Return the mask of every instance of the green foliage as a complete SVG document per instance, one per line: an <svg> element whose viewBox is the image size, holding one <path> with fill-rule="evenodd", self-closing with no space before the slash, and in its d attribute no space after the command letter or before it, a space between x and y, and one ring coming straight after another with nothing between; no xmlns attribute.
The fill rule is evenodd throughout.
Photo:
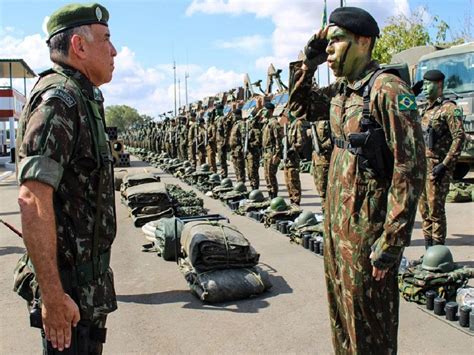
<svg viewBox="0 0 474 355"><path fill-rule="evenodd" d="M447 47L465 42L462 37L453 38L447 43L447 39L450 28L448 24L437 16L433 17L428 25L425 25L423 18L426 9L420 9L414 13L409 17L403 14L389 18L388 23L382 30L380 38L376 42L372 57L381 63L390 63L392 56L399 52L416 46L433 45ZM430 30L436 33L433 40L430 34Z"/></svg>
<svg viewBox="0 0 474 355"><path fill-rule="evenodd" d="M132 126L136 125L140 125L153 119L151 116L145 115L140 115L136 109L125 105L114 105L110 106L107 106L105 110L105 117L107 126L112 127L114 126L118 128L119 132L123 132L128 129Z"/></svg>

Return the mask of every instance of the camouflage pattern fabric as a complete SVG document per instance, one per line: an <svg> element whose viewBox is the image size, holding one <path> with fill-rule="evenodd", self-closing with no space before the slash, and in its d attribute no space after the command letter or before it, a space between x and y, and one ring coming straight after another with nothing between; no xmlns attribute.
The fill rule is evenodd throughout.
<svg viewBox="0 0 474 355"><path fill-rule="evenodd" d="M301 200L301 183L299 174L300 174L300 153L302 148L306 143L308 139L305 130L305 120L301 118L294 121L290 126L288 133L288 137L289 149L287 153L287 159L284 163L284 172L285 180L290 200L293 203L299 205Z"/></svg>
<svg viewBox="0 0 474 355"><path fill-rule="evenodd" d="M228 192L232 191L233 189L233 187L228 187L216 186L212 191L212 197L215 199L220 199L221 197L222 196Z"/></svg>
<svg viewBox="0 0 474 355"><path fill-rule="evenodd" d="M422 126L425 131L429 125L434 129L434 144L432 149L426 145L427 171L427 177L419 203L419 209L423 219L423 233L426 241L432 241L436 244L444 244L446 239L447 225L445 209L445 203L448 192L453 170L461 152L465 136L462 121L462 112L454 102L439 98L424 111L422 118ZM447 167L448 171L440 181L433 180L431 173L434 167L440 163Z"/></svg>
<svg viewBox="0 0 474 355"><path fill-rule="evenodd" d="M264 212L263 220L264 226L267 228L273 225L278 221L289 220L293 220L303 211L296 205L291 205L287 210L283 211L275 211L268 209Z"/></svg>
<svg viewBox="0 0 474 355"><path fill-rule="evenodd" d="M404 299L411 302L415 302L419 304L426 304L426 292L430 290L434 290L438 296L450 301L454 301L456 297L456 293L458 289L465 286L468 282L470 278L474 278L474 268L458 268L448 273L432 272L422 269L421 265L419 265L408 269L398 275L399 287L400 293Z"/></svg>
<svg viewBox="0 0 474 355"><path fill-rule="evenodd" d="M178 153L178 157L183 161L188 159L188 125L182 124L181 123L178 129L179 143Z"/></svg>
<svg viewBox="0 0 474 355"><path fill-rule="evenodd" d="M276 118L272 117L264 126L262 136L263 157L264 163L264 173L266 184L270 197L276 197L278 194L278 182L276 176L278 170L279 160L273 161L273 156L280 158L282 155L283 148L282 144L283 136L283 130Z"/></svg>
<svg viewBox="0 0 474 355"><path fill-rule="evenodd" d="M266 209L270 206L271 199L270 201L269 199L262 202L251 202L249 199L247 203L246 203L241 206L236 210L234 212L239 215L244 215L249 212L254 211L258 211Z"/></svg>
<svg viewBox="0 0 474 355"><path fill-rule="evenodd" d="M468 202L474 202L474 184L459 182L461 183L451 183L450 185L449 192L445 201L449 203Z"/></svg>
<svg viewBox="0 0 474 355"><path fill-rule="evenodd" d="M216 119L217 130L216 133L217 153L219 162L221 169L220 174L222 178L226 178L228 174L227 156L229 149L229 142L230 132L232 128L232 121L230 116L217 116Z"/></svg>
<svg viewBox="0 0 474 355"><path fill-rule="evenodd" d="M40 74L40 78L33 89L18 124L17 151L17 162L18 182L21 184L27 180L35 180L52 186L57 229L57 256L59 269L73 269L78 265L90 263L93 246L94 226L98 222L99 232L99 256L110 251L116 232L114 179L111 153L108 144L104 147L99 142L106 142L104 122L103 99L100 90L78 71L69 67L55 65L53 69ZM112 312L117 308L112 272L109 267L106 272L74 290L77 295L81 318L88 319ZM100 219L96 221L96 213L101 171L103 176ZM105 149L108 154L100 158L99 149Z"/></svg>
<svg viewBox="0 0 474 355"><path fill-rule="evenodd" d="M245 163L243 150L244 144L244 138L243 134L244 130L243 123L240 121L236 121L234 124L230 133L229 144L231 151L232 160L236 177L237 182L245 182L246 179L245 174Z"/></svg>
<svg viewBox="0 0 474 355"><path fill-rule="evenodd" d="M210 166L211 171L215 173L217 173L216 155L217 151L217 128L215 123L214 122L210 122L208 123L207 132L207 139L208 143L206 147L207 156L207 160Z"/></svg>
<svg viewBox="0 0 474 355"><path fill-rule="evenodd" d="M248 197L249 192L240 192L232 190L220 196L220 198L221 200L226 203L232 201L238 201L244 199Z"/></svg>
<svg viewBox="0 0 474 355"><path fill-rule="evenodd" d="M255 118L249 122L248 145L248 151L245 158L248 177L252 190L258 189L260 181L259 172L261 154L262 138L261 128L258 120Z"/></svg>
<svg viewBox="0 0 474 355"><path fill-rule="evenodd" d="M375 120L385 132L386 142L393 155L393 175L389 178L374 178L369 172L358 169L358 157L346 149L335 147L331 157L327 191L325 218L325 268L334 348L339 353L373 353L375 349L382 349L386 353L397 353L397 343L399 298L397 280L397 271L403 248L409 245L420 191L425 177L426 166L422 133L416 110L404 106L398 99L415 98L407 85L396 76L382 73L376 80L370 94L369 109ZM331 102L330 118L332 134L336 137L347 137L350 133L359 132L363 106L362 91L379 65L372 61L358 80L349 85L344 78ZM311 87L314 69L298 69L295 74L295 86L290 96L290 108L295 116L306 114L312 99ZM378 262L388 256L392 262L383 280L377 281L372 275L373 262ZM368 258L373 249L376 257L373 261ZM316 91L315 95L320 96L322 91Z"/></svg>
<svg viewBox="0 0 474 355"><path fill-rule="evenodd" d="M309 226L305 226L301 227L293 228L293 224L290 228L290 234L289 232L290 240L290 241L297 244L302 244L302 239L305 234L309 233L313 236L323 237L324 235L324 224L322 223L317 223L319 224Z"/></svg>
<svg viewBox="0 0 474 355"><path fill-rule="evenodd" d="M328 179L329 167L331 155L333 149L333 145L331 139L331 134L329 121L317 121L315 129L320 150L319 154L314 151L312 155L313 169L313 176L315 187L321 198L321 207L324 214L324 209ZM329 112L329 104L327 107Z"/></svg>
<svg viewBox="0 0 474 355"><path fill-rule="evenodd" d="M194 168L196 168L197 162L197 158L196 156L197 152L197 148L196 141L198 138L198 132L199 128L197 123L193 121L192 120L189 127L187 140L188 144L188 159L191 163Z"/></svg>

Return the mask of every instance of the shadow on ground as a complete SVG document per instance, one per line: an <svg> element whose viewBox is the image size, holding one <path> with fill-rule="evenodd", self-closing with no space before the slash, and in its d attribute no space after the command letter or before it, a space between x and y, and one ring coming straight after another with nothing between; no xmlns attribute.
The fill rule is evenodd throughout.
<svg viewBox="0 0 474 355"><path fill-rule="evenodd" d="M2 256L12 254L22 254L25 252L25 248L13 246L9 247L0 247L0 256Z"/></svg>
<svg viewBox="0 0 474 355"><path fill-rule="evenodd" d="M117 295L118 302L156 305L174 303L184 303L183 308L217 311L225 311L239 313L258 313L260 309L268 307L270 303L266 299L282 294L292 293L293 289L288 284L282 276L275 275L276 270L265 264L258 265L269 274L269 278L273 286L270 290L258 296L247 299L214 304L204 303L199 300L188 290L174 290L147 294L125 295Z"/></svg>

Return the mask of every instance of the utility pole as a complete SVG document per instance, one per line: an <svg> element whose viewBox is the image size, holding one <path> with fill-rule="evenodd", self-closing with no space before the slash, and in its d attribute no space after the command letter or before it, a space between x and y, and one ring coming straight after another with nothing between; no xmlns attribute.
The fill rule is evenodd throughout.
<svg viewBox="0 0 474 355"><path fill-rule="evenodd" d="M188 105L188 93L187 80L189 77L189 75L187 71L185 73L185 103L187 107Z"/></svg>
<svg viewBox="0 0 474 355"><path fill-rule="evenodd" d="M176 117L177 115L177 108L176 91L176 65L175 60L173 60L173 64L174 78L174 113Z"/></svg>
<svg viewBox="0 0 474 355"><path fill-rule="evenodd" d="M182 107L181 106L181 98L180 83L180 79L178 79L178 108Z"/></svg>

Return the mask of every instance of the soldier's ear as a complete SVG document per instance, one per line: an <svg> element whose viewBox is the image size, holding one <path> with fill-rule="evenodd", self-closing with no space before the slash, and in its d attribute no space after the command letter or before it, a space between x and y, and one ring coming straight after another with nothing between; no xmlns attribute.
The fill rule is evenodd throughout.
<svg viewBox="0 0 474 355"><path fill-rule="evenodd" d="M73 34L70 40L70 53L72 52L74 56L75 56L81 59L86 59L85 42L84 44L85 39L81 37L81 36L77 34Z"/></svg>

